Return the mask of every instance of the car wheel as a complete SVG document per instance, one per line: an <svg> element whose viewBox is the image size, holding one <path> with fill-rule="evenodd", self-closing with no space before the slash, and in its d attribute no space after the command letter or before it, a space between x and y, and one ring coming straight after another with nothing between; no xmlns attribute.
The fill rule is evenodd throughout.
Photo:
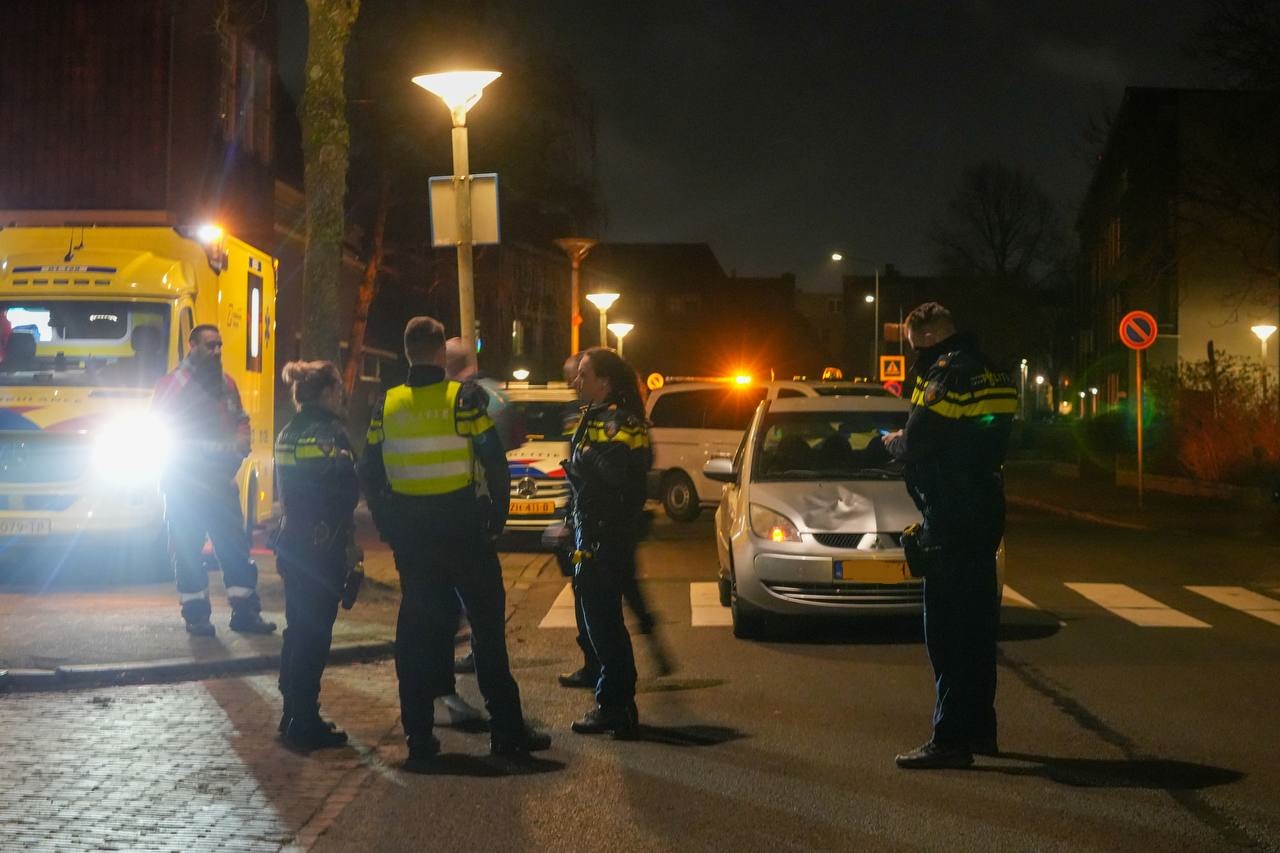
<svg viewBox="0 0 1280 853"><path fill-rule="evenodd" d="M722 607L731 607L732 603L732 584L730 578L719 578L718 582L719 600Z"/></svg>
<svg viewBox="0 0 1280 853"><path fill-rule="evenodd" d="M696 519L701 511L699 500L694 484L686 474L677 471L669 474L664 478L661 490L661 497L665 511L670 518L677 521L686 522Z"/></svg>
<svg viewBox="0 0 1280 853"><path fill-rule="evenodd" d="M762 610L744 602L741 598L735 596L731 604L731 610L734 636L740 639L756 639L763 636L767 627L767 614Z"/></svg>

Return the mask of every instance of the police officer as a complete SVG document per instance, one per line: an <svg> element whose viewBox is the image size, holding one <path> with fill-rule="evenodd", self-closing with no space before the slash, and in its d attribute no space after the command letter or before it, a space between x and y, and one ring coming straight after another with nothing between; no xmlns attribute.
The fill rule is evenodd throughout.
<svg viewBox="0 0 1280 853"><path fill-rule="evenodd" d="M280 729L287 744L303 750L345 745L348 735L320 717L318 701L322 675L331 645L333 624L355 554L353 513L359 497L354 450L342 421L344 396L341 374L330 361L288 363L281 376L290 389L298 414L283 428L275 443L275 462L280 478L284 515L275 543L277 566L284 583L287 626L283 633L279 682L284 708Z"/></svg>
<svg viewBox="0 0 1280 853"><path fill-rule="evenodd" d="M277 626L262 619L257 591L257 567L250 559L250 546L234 478L250 448L250 426L234 381L221 370L222 339L216 326L204 324L193 327L188 339L189 353L179 367L158 381L152 406L170 422L176 436L175 457L162 477L161 487L165 497L165 515L181 610L189 634L213 636L207 574L201 555L207 533L221 567L231 611L230 629L245 633L271 633Z"/></svg>
<svg viewBox="0 0 1280 853"><path fill-rule="evenodd" d="M452 692L453 639L457 626L457 599L461 599L470 620L477 681L490 718L492 754L515 757L550 746L550 738L525 726L518 687L511 674L505 640L505 594L494 540L504 527L509 504L509 471L496 431L486 413L487 397L479 386L448 381L445 375L445 338L442 324L430 317L415 317L405 326L405 350L410 366L406 384L391 388L371 419L365 453L358 467L376 527L391 546L403 588L395 651L403 723L409 752L406 770L419 770L441 748L433 733L433 698ZM475 460L479 460L491 500L479 501Z"/></svg>
<svg viewBox="0 0 1280 853"><path fill-rule="evenodd" d="M580 627L584 628L599 669L595 691L596 707L571 726L574 731L582 734L610 733L616 738L632 738L638 734L638 715L635 703L636 670L632 646L622 613L622 596L628 577L634 578L635 553L640 517L645 499L645 480L652 456L638 377L634 369L610 349L594 348L587 350L578 364L577 388L587 407L573 435L566 471L572 491L571 522L576 552L573 586Z"/></svg>
<svg viewBox="0 0 1280 853"><path fill-rule="evenodd" d="M937 554L924 581L926 646L937 684L932 739L916 749L896 756L896 763L902 768L946 768L972 765L973 754L996 754L996 648L999 619L996 554L1003 535L1005 515L1002 468L1018 396L1009 374L992 366L971 335L957 332L950 312L939 303L926 303L913 310L905 321L906 337L917 354L910 412L904 429L883 438L886 450L905 465L906 486L923 517L921 545Z"/></svg>

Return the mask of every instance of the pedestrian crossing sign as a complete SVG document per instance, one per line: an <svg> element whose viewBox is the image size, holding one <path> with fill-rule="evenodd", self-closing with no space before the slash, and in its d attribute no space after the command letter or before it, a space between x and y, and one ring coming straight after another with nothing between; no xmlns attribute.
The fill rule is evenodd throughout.
<svg viewBox="0 0 1280 853"><path fill-rule="evenodd" d="M905 375L905 356L901 355L882 355L879 359L880 380L883 382L888 381L901 381Z"/></svg>

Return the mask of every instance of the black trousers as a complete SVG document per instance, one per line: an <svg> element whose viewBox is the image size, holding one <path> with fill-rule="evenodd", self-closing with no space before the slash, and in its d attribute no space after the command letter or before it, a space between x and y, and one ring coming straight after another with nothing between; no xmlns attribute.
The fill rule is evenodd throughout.
<svg viewBox="0 0 1280 853"><path fill-rule="evenodd" d="M997 642L999 617L995 550L976 554L945 552L939 566L925 579L925 640L936 683L936 701L933 719L933 741L943 746L967 746L977 741L995 738L997 726L995 707Z"/></svg>
<svg viewBox="0 0 1280 853"><path fill-rule="evenodd" d="M583 560L576 568L573 583L575 607L580 633L585 633L588 642L584 652L599 665L599 675L595 695L597 704L608 707L628 707L635 699L636 669L633 650L622 612L623 589L628 585L627 577L629 571L630 583L634 587L634 543L600 543L590 558Z"/></svg>
<svg viewBox="0 0 1280 853"><path fill-rule="evenodd" d="M281 692L289 702L294 716L317 712L322 675L327 662L341 594L341 576L344 568L338 560L297 562L280 554L276 563L284 582L286 626L283 632L279 685Z"/></svg>
<svg viewBox="0 0 1280 853"><path fill-rule="evenodd" d="M518 736L524 729L519 690L510 670L505 635L505 598L500 563L493 543L484 535L476 519L460 518L455 525L443 526L438 520L417 530L396 536L392 546L403 592L397 625L395 656L404 731L409 736L431 733L434 698L454 692L453 653L460 599L470 622L477 683L489 714L492 733Z"/></svg>
<svg viewBox="0 0 1280 853"><path fill-rule="evenodd" d="M617 551L619 568L617 580L621 597L636 618L641 633L647 633L653 629L655 620L637 580L636 549L635 542L619 546ZM600 664L588 635L582 608L577 603L576 586L575 588L575 619L578 631L576 641L583 653L585 667L589 670L599 672Z"/></svg>

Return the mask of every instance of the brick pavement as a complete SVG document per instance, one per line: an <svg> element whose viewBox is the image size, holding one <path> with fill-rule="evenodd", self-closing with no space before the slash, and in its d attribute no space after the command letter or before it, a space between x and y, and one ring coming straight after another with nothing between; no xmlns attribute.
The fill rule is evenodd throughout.
<svg viewBox="0 0 1280 853"><path fill-rule="evenodd" d="M280 703L272 676L50 693L18 694L0 697L0 731L4 731L4 772L0 776L0 849L75 851L89 850L266 851L308 848L341 811L371 773L389 773L387 762L402 758L394 670L389 662L332 668L327 673L322 701L326 712L349 731L354 748L318 752L307 758L284 749L274 738Z"/></svg>

